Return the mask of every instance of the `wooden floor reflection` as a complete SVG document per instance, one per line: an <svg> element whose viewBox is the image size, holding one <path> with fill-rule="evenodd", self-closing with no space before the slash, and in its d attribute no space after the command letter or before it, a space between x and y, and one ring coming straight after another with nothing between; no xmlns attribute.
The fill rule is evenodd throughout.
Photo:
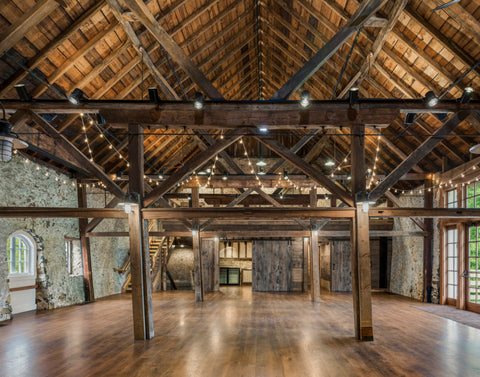
<svg viewBox="0 0 480 377"><path fill-rule="evenodd" d="M480 330L411 307L420 304L401 297L382 294L373 296L375 342L361 343L353 339L353 317L351 296L343 294L323 294L321 304L312 304L307 294L252 293L249 288L222 288L221 293L207 294L204 304L194 304L192 291L158 293L154 295L155 339L145 342L134 342L133 337L130 295L120 295L91 304L37 313L18 314L8 326L0 327L0 376L263 376L480 376Z"/></svg>

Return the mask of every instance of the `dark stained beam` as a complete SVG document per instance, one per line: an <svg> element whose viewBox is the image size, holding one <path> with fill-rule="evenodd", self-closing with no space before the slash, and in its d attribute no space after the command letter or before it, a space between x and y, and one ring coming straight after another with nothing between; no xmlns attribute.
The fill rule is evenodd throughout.
<svg viewBox="0 0 480 377"><path fill-rule="evenodd" d="M328 42L289 80L275 93L272 99L276 100L288 98L308 80L351 36L363 26L368 19L374 15L376 11L382 7L386 0L368 0L361 4L360 6L344 27Z"/></svg>
<svg viewBox="0 0 480 377"><path fill-rule="evenodd" d="M280 156L294 165L304 173L309 176L320 185L328 189L331 193L349 205L353 205L353 201L350 193L336 184L298 156L277 141L270 137L265 135L261 135L256 131L251 131L256 135L254 137Z"/></svg>
<svg viewBox="0 0 480 377"><path fill-rule="evenodd" d="M382 181L370 194L370 198L375 201L379 199L389 188L399 181L400 177L411 170L416 165L439 143L464 120L468 117L469 113L464 111L459 111L448 120L429 137L421 146L411 153L406 160L405 160Z"/></svg>
<svg viewBox="0 0 480 377"><path fill-rule="evenodd" d="M196 66L193 62L175 42L167 32L160 26L142 0L124 0L126 4L134 13L138 19L149 31L165 49L171 56L203 91L212 99L221 99L222 95L218 91Z"/></svg>
<svg viewBox="0 0 480 377"><path fill-rule="evenodd" d="M202 152L193 158L182 167L170 176L161 184L145 197L144 205L149 206L155 202L160 197L176 185L186 178L194 171L229 146L241 138L243 133L247 132L246 128L245 129L234 130L227 134L224 139L219 141L208 149Z"/></svg>
<svg viewBox="0 0 480 377"><path fill-rule="evenodd" d="M35 123L48 135L58 141L61 146L76 160L79 165L83 167L102 182L104 183L108 190L114 195L120 198L124 198L124 192L117 184L112 181L110 177L101 170L97 165L93 163L76 147L61 134L50 124L44 120L44 118L31 111L27 111L30 118Z"/></svg>

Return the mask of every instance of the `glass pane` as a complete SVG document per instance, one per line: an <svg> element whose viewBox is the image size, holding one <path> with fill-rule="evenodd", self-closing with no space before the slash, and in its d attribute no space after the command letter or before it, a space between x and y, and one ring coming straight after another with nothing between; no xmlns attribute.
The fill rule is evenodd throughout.
<svg viewBox="0 0 480 377"><path fill-rule="evenodd" d="M476 208L480 208L480 196L477 196L475 199L476 203L475 201L475 206Z"/></svg>
<svg viewBox="0 0 480 377"><path fill-rule="evenodd" d="M475 185L475 189L476 195L480 195L480 182L476 182Z"/></svg>
<svg viewBox="0 0 480 377"><path fill-rule="evenodd" d="M447 280L449 284L453 283L455 282L455 278L456 272L452 271L448 271L448 280Z"/></svg>
<svg viewBox="0 0 480 377"><path fill-rule="evenodd" d="M473 184L467 186L467 197L473 197L475 192L475 189Z"/></svg>
<svg viewBox="0 0 480 377"><path fill-rule="evenodd" d="M7 249L7 262L10 262L11 260L11 250Z"/></svg>
<svg viewBox="0 0 480 377"><path fill-rule="evenodd" d="M474 208L474 198L468 198L467 201L467 206L465 207L470 208Z"/></svg>
<svg viewBox="0 0 480 377"><path fill-rule="evenodd" d="M455 269L454 258L448 258L448 270L450 271L454 271Z"/></svg>
<svg viewBox="0 0 480 377"><path fill-rule="evenodd" d="M11 238L8 238L7 243L7 248L11 248Z"/></svg>
<svg viewBox="0 0 480 377"><path fill-rule="evenodd" d="M451 298L455 299L456 297L456 287L452 285L448 285L448 294L447 294L449 298Z"/></svg>
<svg viewBox="0 0 480 377"><path fill-rule="evenodd" d="M469 232L469 240L472 241L476 241L477 230L476 227L470 227Z"/></svg>
<svg viewBox="0 0 480 377"><path fill-rule="evenodd" d="M470 257L469 267L470 271L475 271L476 269L476 260L471 258Z"/></svg>
<svg viewBox="0 0 480 377"><path fill-rule="evenodd" d="M476 243L474 242L470 243L469 244L469 251L470 249L469 255L472 256L476 256Z"/></svg>

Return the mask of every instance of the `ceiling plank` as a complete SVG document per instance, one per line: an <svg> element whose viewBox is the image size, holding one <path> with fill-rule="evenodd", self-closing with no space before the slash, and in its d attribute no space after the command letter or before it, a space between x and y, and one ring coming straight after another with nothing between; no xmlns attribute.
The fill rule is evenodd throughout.
<svg viewBox="0 0 480 377"><path fill-rule="evenodd" d="M383 6L386 0L369 0L363 2L346 25L330 40L288 81L273 95L271 99L287 99L309 79L342 45L347 40L357 31L361 28L370 17L373 16L378 9Z"/></svg>
<svg viewBox="0 0 480 377"><path fill-rule="evenodd" d="M99 0L70 25L66 30L61 33L54 39L50 42L37 54L29 61L24 65L30 71L36 68L47 58L61 45L78 31L80 27L84 24L105 5L105 0ZM29 72L22 69L15 73L3 83L0 86L0 97L4 95L8 91L16 84L28 76Z"/></svg>
<svg viewBox="0 0 480 377"><path fill-rule="evenodd" d="M459 111L448 120L439 128L419 147L414 151L395 169L370 193L370 197L373 201L377 200L392 186L398 182L401 176L407 173L433 149L438 144L465 119L471 114L466 111Z"/></svg>
<svg viewBox="0 0 480 377"><path fill-rule="evenodd" d="M366 59L363 63L360 69L350 80L342 90L338 96L338 98L343 98L352 87L359 87L361 83L368 73L373 63L377 58L385 43L390 33L394 27L408 2L408 0L399 0L401 1L396 1L391 11L391 14L387 24L382 28L376 38Z"/></svg>
<svg viewBox="0 0 480 377"><path fill-rule="evenodd" d="M139 56L143 57L144 62L162 91L169 99L179 99L179 97L155 65L147 52L142 45L132 26L122 17L123 11L117 0L107 0L112 12L121 25ZM157 22L153 17L153 23L157 24ZM146 7L144 3L142 2L143 6Z"/></svg>
<svg viewBox="0 0 480 377"><path fill-rule="evenodd" d="M40 0L31 8L12 24L0 35L0 55L7 51L13 47L33 28L42 20L50 14L59 4L53 0Z"/></svg>
<svg viewBox="0 0 480 377"><path fill-rule="evenodd" d="M192 61L176 43L171 37L158 23L145 4L140 0L125 0L125 2L130 9L134 12L140 21L169 53L172 57L202 90L212 99L219 99L223 98L219 92L195 65ZM115 0L107 0L110 1L117 1Z"/></svg>

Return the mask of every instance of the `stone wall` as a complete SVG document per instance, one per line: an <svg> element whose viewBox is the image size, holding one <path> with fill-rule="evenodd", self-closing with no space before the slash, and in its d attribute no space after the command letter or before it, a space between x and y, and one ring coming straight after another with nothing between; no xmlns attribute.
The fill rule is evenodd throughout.
<svg viewBox="0 0 480 377"><path fill-rule="evenodd" d="M120 293L128 272L123 274L114 271L114 268L122 268L129 256L129 241L128 237L91 237L90 242L94 292L96 298L98 298ZM105 219L93 230L96 232L124 232L128 231L128 223L126 219ZM97 188L91 188L87 193L87 202L89 207L96 208L103 208L114 197L109 194L105 197L105 191Z"/></svg>
<svg viewBox="0 0 480 377"><path fill-rule="evenodd" d="M39 254L37 265L37 307L42 310L70 305L84 301L83 280L82 276L70 276L68 272L65 251L65 238L78 238L78 219L50 219L0 218L0 308L3 320L9 318L9 306L8 267L6 261L6 243L9 236L14 232L20 230L27 231L33 235L37 242L36 248ZM77 207L76 182L68 177L24 159L19 156L14 156L10 162L0 164L0 206L30 206Z"/></svg>
<svg viewBox="0 0 480 377"><path fill-rule="evenodd" d="M390 290L391 292L419 300L423 299L423 255L424 241L423 237L394 237L392 243L392 253L390 283ZM432 251L433 255L432 301L437 304L439 300L440 237L439 232L439 221L434 218L433 225L434 229L433 240L433 247ZM403 207L423 207L424 203L423 195L417 194L408 194L398 197ZM419 231L420 229L408 218L394 218L394 230L403 231ZM439 202L438 197L434 197L434 207L438 207Z"/></svg>

